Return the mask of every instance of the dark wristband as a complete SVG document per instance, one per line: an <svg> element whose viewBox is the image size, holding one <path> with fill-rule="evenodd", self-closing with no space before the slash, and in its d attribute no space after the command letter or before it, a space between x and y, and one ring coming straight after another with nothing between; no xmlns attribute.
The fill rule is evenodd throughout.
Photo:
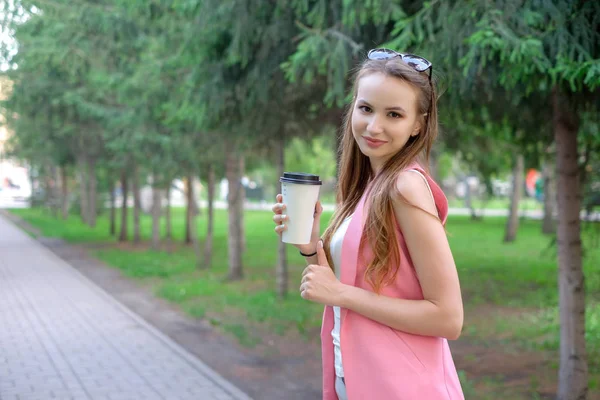
<svg viewBox="0 0 600 400"><path fill-rule="evenodd" d="M300 251L300 254L305 257L311 257L316 255L317 254L316 250L314 253L310 254L305 254Z"/></svg>

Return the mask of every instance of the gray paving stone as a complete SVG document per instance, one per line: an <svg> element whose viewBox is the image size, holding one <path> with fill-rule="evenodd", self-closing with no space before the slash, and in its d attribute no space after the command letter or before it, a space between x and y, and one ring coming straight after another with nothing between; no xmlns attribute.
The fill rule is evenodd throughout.
<svg viewBox="0 0 600 400"><path fill-rule="evenodd" d="M177 400L249 400L251 399L200 361L119 303L62 260L0 216L0 349L0 400L7 400L104 400Z"/></svg>

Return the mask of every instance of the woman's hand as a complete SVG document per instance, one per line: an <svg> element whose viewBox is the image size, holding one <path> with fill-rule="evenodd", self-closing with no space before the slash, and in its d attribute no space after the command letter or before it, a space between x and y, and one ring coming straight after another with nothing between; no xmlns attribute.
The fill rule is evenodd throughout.
<svg viewBox="0 0 600 400"><path fill-rule="evenodd" d="M315 207L314 218L311 236L310 243L305 245L293 245L302 252L308 254L315 253L317 244L320 239L320 218L324 209L318 200ZM273 205L272 210L274 213L273 220L276 224L275 231L280 237L287 227L286 227L285 223L287 220L287 216L285 213L286 206L283 202L283 197L279 193L276 197L277 204Z"/></svg>
<svg viewBox="0 0 600 400"><path fill-rule="evenodd" d="M319 241L317 247L317 253L318 263L307 266L303 272L300 288L301 297L307 300L327 305L335 306L339 305L340 296L343 290L344 286L336 277L333 271L329 265L323 247L323 242Z"/></svg>

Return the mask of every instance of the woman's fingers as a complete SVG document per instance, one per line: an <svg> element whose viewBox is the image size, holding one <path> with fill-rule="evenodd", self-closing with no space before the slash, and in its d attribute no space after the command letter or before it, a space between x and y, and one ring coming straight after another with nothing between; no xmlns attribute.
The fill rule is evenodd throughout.
<svg viewBox="0 0 600 400"><path fill-rule="evenodd" d="M277 203L273 205L272 210L275 214L273 217L273 220L276 225L275 229L274 229L277 234L281 236L281 234L287 229L284 223L287 219L287 215L282 214L286 207L283 203L283 198L282 194L277 194L276 199Z"/></svg>
<svg viewBox="0 0 600 400"><path fill-rule="evenodd" d="M272 210L275 214L280 214L285 210L286 206L286 205L282 203L282 194L281 196L280 194L276 196L277 203L273 205Z"/></svg>
<svg viewBox="0 0 600 400"><path fill-rule="evenodd" d="M287 215L283 214L277 214L273 216L273 220L277 225L282 224L286 219L287 221Z"/></svg>

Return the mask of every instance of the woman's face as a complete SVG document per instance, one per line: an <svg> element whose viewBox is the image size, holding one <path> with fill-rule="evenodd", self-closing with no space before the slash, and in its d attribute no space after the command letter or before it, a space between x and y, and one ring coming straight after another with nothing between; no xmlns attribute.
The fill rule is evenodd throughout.
<svg viewBox="0 0 600 400"><path fill-rule="evenodd" d="M418 90L404 81L381 73L374 73L361 78L358 83L357 96L352 113L352 118L351 122L353 135L362 153L369 157L373 170L377 172L385 162L403 148L411 136L418 135L421 128L418 116L417 104Z"/></svg>

